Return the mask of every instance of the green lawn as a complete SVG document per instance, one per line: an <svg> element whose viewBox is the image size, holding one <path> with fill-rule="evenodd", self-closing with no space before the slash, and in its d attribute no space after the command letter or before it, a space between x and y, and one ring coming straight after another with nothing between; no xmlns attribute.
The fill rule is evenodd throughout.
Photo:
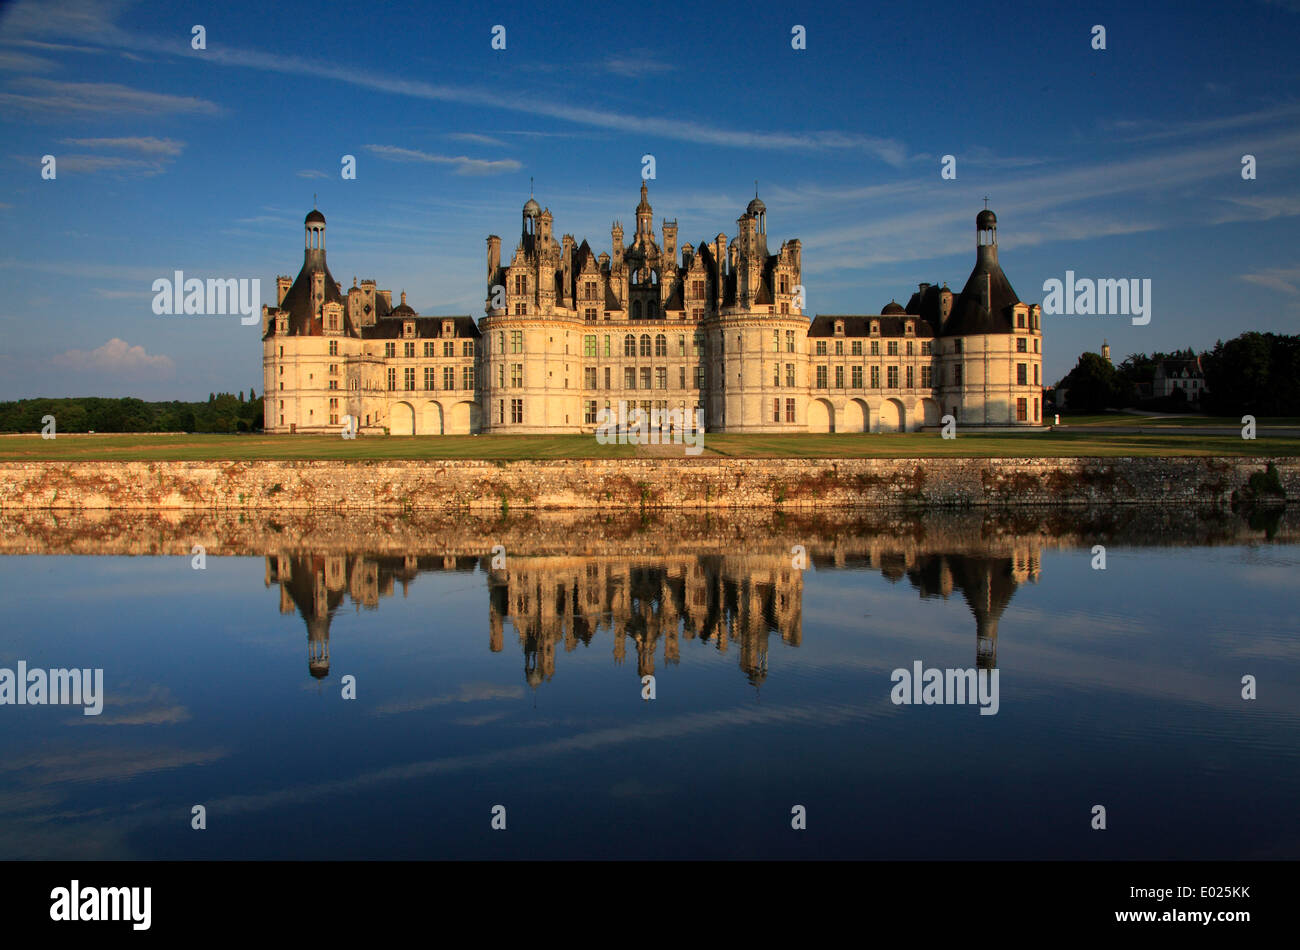
<svg viewBox="0 0 1300 950"><path fill-rule="evenodd" d="M630 458L638 454L634 446L600 445L592 435L538 436L360 437L352 441L330 436L286 436L62 434L50 441L36 435L0 436L0 461L51 460L179 460L328 459L474 459ZM944 440L937 433L752 435L705 434L705 454L738 457L959 457L1196 456L1217 455L1300 456L1300 439L1263 437L1250 441L1233 436L1107 434L1080 429L1047 433L959 434L956 439Z"/></svg>

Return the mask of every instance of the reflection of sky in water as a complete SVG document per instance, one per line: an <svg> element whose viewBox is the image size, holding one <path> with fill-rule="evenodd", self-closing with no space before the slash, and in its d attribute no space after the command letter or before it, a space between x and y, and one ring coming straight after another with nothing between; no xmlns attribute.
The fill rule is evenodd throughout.
<svg viewBox="0 0 1300 950"><path fill-rule="evenodd" d="M1106 572L1091 571L1088 550L1043 550L1037 582L1012 583L1010 561L922 565L927 590L946 569L968 590L922 596L904 569L817 564L804 573L797 646L768 631L764 675L745 675L761 652L734 635L722 653L712 640L678 639L679 663L665 663L665 640L656 643L657 700L642 702L634 644L616 664L613 635L602 627L587 644L554 644L553 675L530 687L520 638L507 618L499 652L491 651L488 578L481 569L420 573L369 608L339 597L329 625L330 672L320 681L308 675L307 623L298 605L281 614L281 589L262 558L209 558L206 572L191 571L188 558L8 557L0 560L4 590L0 665L104 667L107 699L98 719L66 707L0 707L0 857L951 857L1300 858L1293 803L1300 786L1300 603L1294 585L1300 548L1110 548ZM888 674L898 666L975 667L978 606L999 588L1010 598L992 614L1001 689L1000 714L982 718L975 707L894 707ZM489 831L490 806L508 806L508 833ZM808 806L808 832L789 830L790 806ZM190 806L208 806L208 831L189 829ZM1256 703L1239 699L1245 672L1260 679ZM1090 831L1090 808L1108 808L1109 831ZM338 697L343 674L357 676L357 701Z"/></svg>

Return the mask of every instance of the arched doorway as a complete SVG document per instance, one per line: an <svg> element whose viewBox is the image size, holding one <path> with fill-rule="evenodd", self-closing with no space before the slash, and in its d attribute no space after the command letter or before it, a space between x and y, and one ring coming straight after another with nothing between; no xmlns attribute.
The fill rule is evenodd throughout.
<svg viewBox="0 0 1300 950"><path fill-rule="evenodd" d="M421 434L432 435L440 435L444 434L443 417L443 410L440 404L434 401L430 401L425 404L422 423L420 427Z"/></svg>
<svg viewBox="0 0 1300 950"><path fill-rule="evenodd" d="M878 432L895 432L904 431L905 417L902 404L896 399L887 399L881 405Z"/></svg>
<svg viewBox="0 0 1300 950"><path fill-rule="evenodd" d="M922 412L925 426L937 426L940 424L941 412L941 408L939 404L936 400L927 398L921 401Z"/></svg>
<svg viewBox="0 0 1300 950"><path fill-rule="evenodd" d="M808 417L808 432L814 432L831 433L835 432L834 409L828 400L822 399L814 399L809 402Z"/></svg>
<svg viewBox="0 0 1300 950"><path fill-rule="evenodd" d="M389 432L393 435L415 435L415 410L409 403L399 402L393 406L390 415Z"/></svg>
<svg viewBox="0 0 1300 950"><path fill-rule="evenodd" d="M868 406L863 400L855 399L850 399L846 405L842 428L844 432L858 433L870 431L869 426L870 415Z"/></svg>

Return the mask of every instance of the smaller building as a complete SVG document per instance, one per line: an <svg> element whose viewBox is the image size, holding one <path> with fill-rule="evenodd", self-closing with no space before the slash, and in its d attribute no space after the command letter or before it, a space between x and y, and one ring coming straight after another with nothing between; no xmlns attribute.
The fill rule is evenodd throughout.
<svg viewBox="0 0 1300 950"><path fill-rule="evenodd" d="M1190 359L1165 359L1157 363L1152 384L1152 397L1157 398L1168 398L1176 391L1182 391L1188 403L1198 403L1206 389L1206 385L1200 357Z"/></svg>

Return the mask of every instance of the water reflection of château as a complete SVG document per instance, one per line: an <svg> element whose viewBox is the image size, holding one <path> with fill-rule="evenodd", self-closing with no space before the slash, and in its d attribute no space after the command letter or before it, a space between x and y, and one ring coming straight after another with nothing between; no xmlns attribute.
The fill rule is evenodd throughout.
<svg viewBox="0 0 1300 950"><path fill-rule="evenodd" d="M280 585L282 613L300 612L307 625L309 672L318 679L329 675L329 623L347 595L357 607L375 608L400 583L404 591L419 574L433 572L485 573L488 592L490 650L502 652L507 624L514 630L523 654L525 679L534 688L554 676L559 645L568 653L606 635L612 636L614 663L623 665L631 643L638 677L654 673L660 646L664 664L679 663L681 639L711 642L720 653L736 647L739 666L751 684L760 685L767 677L769 638L774 634L792 648L801 645L803 576L782 549L766 553L659 555L508 556L506 567L492 569L490 555L416 556L278 554L266 557L266 585ZM1039 580L1040 548L1033 538L1014 541L996 553L926 553L915 543L900 544L878 537L809 554L816 569L871 569L896 583L906 577L923 598L961 594L976 620L976 664L979 669L996 667L998 622L1019 585Z"/></svg>

